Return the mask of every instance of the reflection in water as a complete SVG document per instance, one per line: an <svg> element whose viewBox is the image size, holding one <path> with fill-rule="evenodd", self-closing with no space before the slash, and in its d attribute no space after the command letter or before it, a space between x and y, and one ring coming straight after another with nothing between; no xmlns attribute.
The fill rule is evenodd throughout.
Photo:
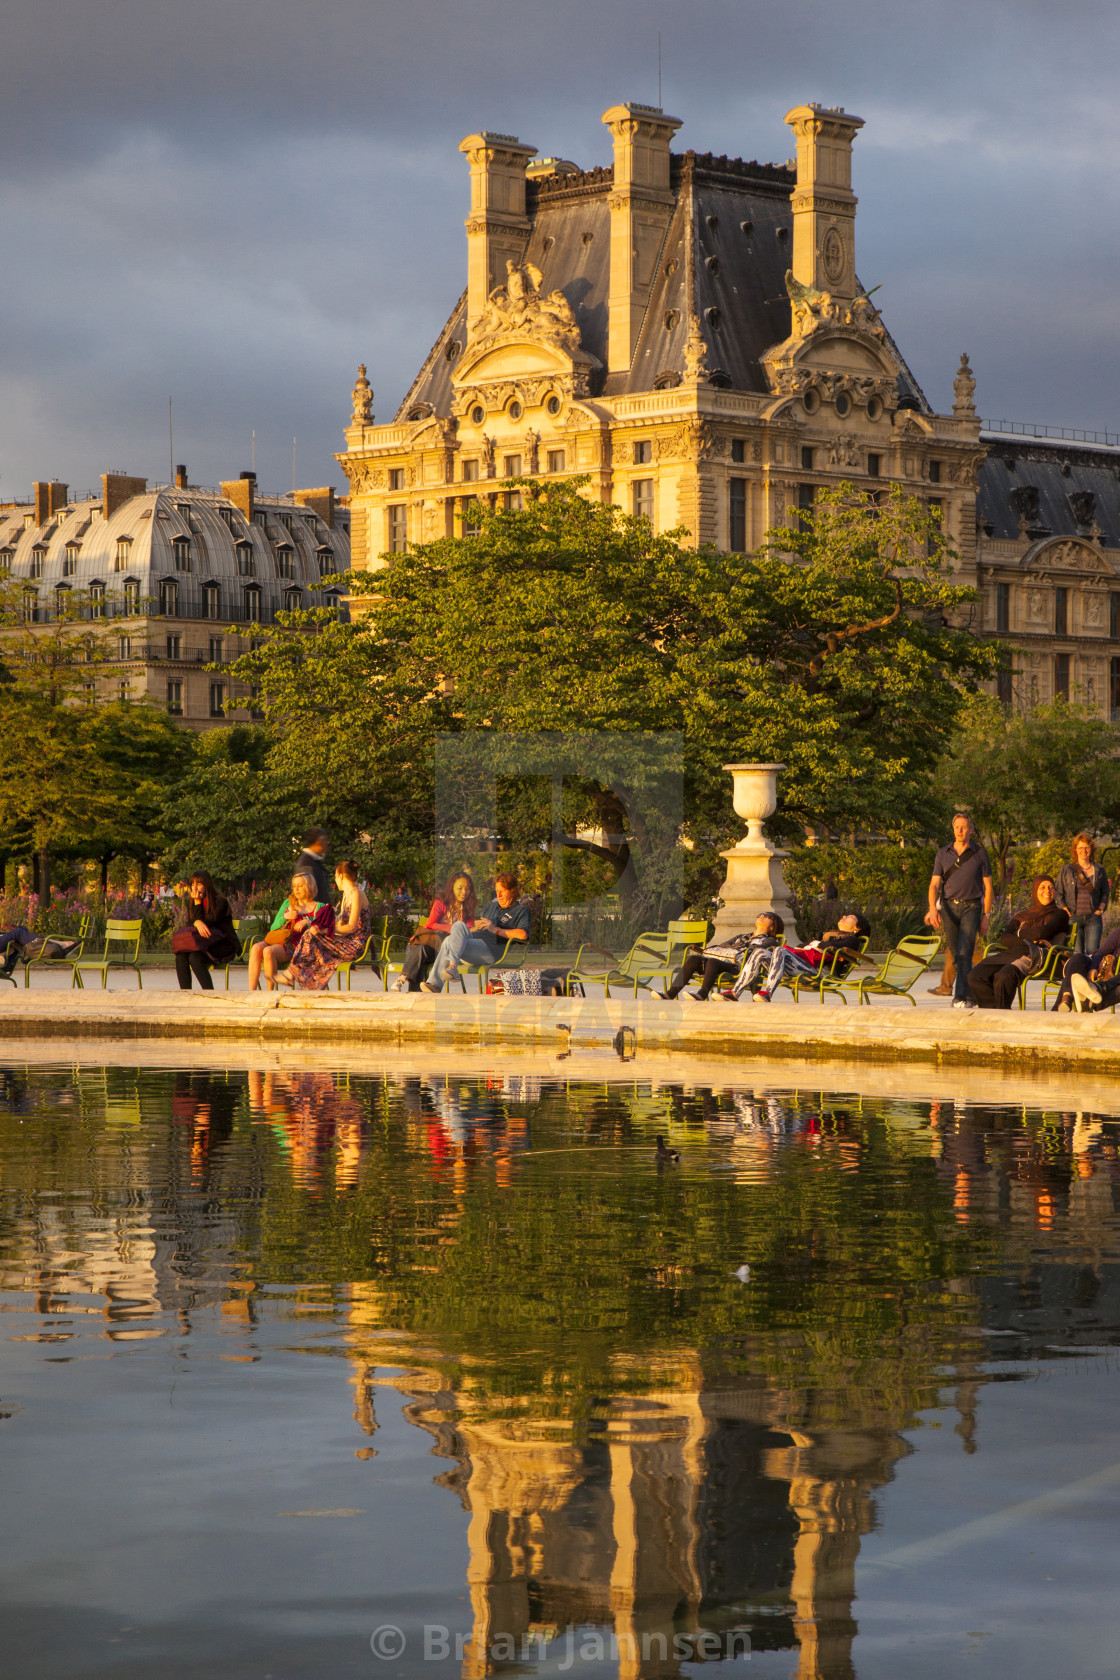
<svg viewBox="0 0 1120 1680"><path fill-rule="evenodd" d="M270 1361L261 1335L272 1320L309 1331L308 1352L340 1351L348 1359L360 1462L377 1459L377 1390L391 1387L447 1467L436 1479L465 1511L471 1626L459 1667L467 1680L514 1667L532 1672L545 1645L573 1627L596 1639L619 1680L680 1676L704 1634L720 1651L796 1652L799 1680L845 1680L854 1674L856 1572L862 1538L877 1525L875 1494L892 1480L919 1412L949 1403L963 1451L977 1450L988 1332L1006 1331L1017 1351L1120 1340L1116 1311L1118 1123L1105 1115L874 1100L843 1094L565 1084L521 1076L359 1078L294 1067L229 1073L7 1071L0 1087L0 1286L42 1319L34 1339L71 1341L94 1314L110 1339L205 1336L214 1311L237 1360ZM683 1152L680 1170L657 1172L651 1141L661 1131Z"/></svg>

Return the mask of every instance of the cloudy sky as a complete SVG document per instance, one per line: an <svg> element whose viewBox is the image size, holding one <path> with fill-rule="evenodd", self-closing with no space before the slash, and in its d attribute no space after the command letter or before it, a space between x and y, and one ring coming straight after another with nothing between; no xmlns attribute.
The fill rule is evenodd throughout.
<svg viewBox="0 0 1120 1680"><path fill-rule="evenodd" d="M1117 230L1120 223L1120 7L1110 0L588 0L54 0L4 0L0 9L0 499L26 496L33 478L59 477L81 490L110 468L166 478L168 397L175 398L175 456L206 484L250 466L252 432L262 488L290 488L294 436L299 484L344 483L335 462L358 361L368 362L378 419L389 418L463 285L467 170L457 142L479 127L507 132L586 167L611 159L601 111L623 98L657 102L657 30L662 30L663 106L684 122L677 146L782 162L794 149L782 114L805 100L844 105L867 120L856 146L858 267L931 401L946 407L960 350L971 352L984 416L1118 431Z"/></svg>

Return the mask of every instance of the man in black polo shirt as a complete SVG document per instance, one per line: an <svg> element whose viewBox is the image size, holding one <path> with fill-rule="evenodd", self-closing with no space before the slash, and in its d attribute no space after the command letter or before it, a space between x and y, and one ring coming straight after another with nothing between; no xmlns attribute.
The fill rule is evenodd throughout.
<svg viewBox="0 0 1120 1680"><path fill-rule="evenodd" d="M967 977L973 963L974 946L978 934L986 933L993 902L992 870L988 853L973 836L971 819L962 813L953 817L954 842L939 849L935 859L929 889L929 908L924 920L933 929L943 929L946 949L955 954L954 1008L967 1009L977 1007L968 987Z"/></svg>

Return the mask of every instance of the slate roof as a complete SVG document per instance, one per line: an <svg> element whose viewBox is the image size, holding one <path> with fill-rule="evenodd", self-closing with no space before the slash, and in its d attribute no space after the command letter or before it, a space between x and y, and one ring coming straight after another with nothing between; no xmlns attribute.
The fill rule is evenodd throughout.
<svg viewBox="0 0 1120 1680"><path fill-rule="evenodd" d="M989 451L978 476L977 516L987 535L998 540L1018 540L1021 515L1026 518L1029 537L1036 540L1046 536L1087 536L1095 520L1104 546L1120 548L1120 450L982 432L981 439Z"/></svg>
<svg viewBox="0 0 1120 1680"><path fill-rule="evenodd" d="M682 373L691 303L708 347L707 368L719 386L764 393L768 390L759 362L764 351L789 336L792 316L783 278L792 258L792 198L796 172L781 166L688 152L671 158L671 188L676 198L630 370L599 377L593 394L618 395L655 389L660 376ZM561 290L574 310L585 348L607 366L611 166L573 174L540 177L527 183L527 210L532 228L525 259L543 271L542 291ZM446 355L452 340L465 344L466 328L464 293L397 413L400 421L425 402L438 414L450 413L452 361ZM899 382L900 396L925 414L932 410L891 340L904 372Z"/></svg>

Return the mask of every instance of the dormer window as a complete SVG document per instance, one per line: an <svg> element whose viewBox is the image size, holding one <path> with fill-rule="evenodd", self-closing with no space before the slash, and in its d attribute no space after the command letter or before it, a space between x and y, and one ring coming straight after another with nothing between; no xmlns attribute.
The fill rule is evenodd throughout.
<svg viewBox="0 0 1120 1680"><path fill-rule="evenodd" d="M218 511L221 517L226 524L228 529L232 532L237 529L236 522L238 516L237 512L234 508L227 506L221 506Z"/></svg>
<svg viewBox="0 0 1120 1680"><path fill-rule="evenodd" d="M190 572L191 568L190 539L185 536L178 536L173 541L173 551L176 570L180 572Z"/></svg>
<svg viewBox="0 0 1120 1680"><path fill-rule="evenodd" d="M103 582L95 581L90 584L89 590L90 612L91 618L98 619L105 617L105 586Z"/></svg>
<svg viewBox="0 0 1120 1680"><path fill-rule="evenodd" d="M254 575L255 570L252 546L250 542L244 540L236 544L237 563L239 576L250 576Z"/></svg>
<svg viewBox="0 0 1120 1680"><path fill-rule="evenodd" d="M9 547L0 548L0 573L6 574L10 573L13 556L13 549Z"/></svg>
<svg viewBox="0 0 1120 1680"><path fill-rule="evenodd" d="M332 550L328 548L322 548L317 551L317 559L320 578L326 577L335 574L339 569Z"/></svg>
<svg viewBox="0 0 1120 1680"><path fill-rule="evenodd" d="M282 512L277 515L280 524L290 533L292 530L292 516L288 513Z"/></svg>
<svg viewBox="0 0 1120 1680"><path fill-rule="evenodd" d="M259 622L261 610L261 592L258 586L250 586L243 591L244 618L251 623Z"/></svg>
<svg viewBox="0 0 1120 1680"><path fill-rule="evenodd" d="M118 539L116 545L115 563L114 568L117 572L125 571L129 568L132 543L132 538L126 536Z"/></svg>
<svg viewBox="0 0 1120 1680"><path fill-rule="evenodd" d="M41 578L43 574L43 566L45 553L44 549L37 547L32 550L29 573L32 578Z"/></svg>
<svg viewBox="0 0 1120 1680"><path fill-rule="evenodd" d="M266 512L262 511L256 511L253 516L253 523L262 528L267 528L268 516Z"/></svg>
<svg viewBox="0 0 1120 1680"><path fill-rule="evenodd" d="M127 580L124 584L124 609L127 616L136 616L139 611L139 583L134 580Z"/></svg>
<svg viewBox="0 0 1120 1680"><path fill-rule="evenodd" d="M220 587L216 582L206 583L203 590L204 616L209 620L217 620L220 616Z"/></svg>
<svg viewBox="0 0 1120 1680"><path fill-rule="evenodd" d="M287 546L280 546L276 552L276 562L278 577L291 579L294 575L293 562L293 549Z"/></svg>
<svg viewBox="0 0 1120 1680"><path fill-rule="evenodd" d="M297 587L293 587L285 591L284 597L286 610L291 611L299 611L302 607L302 591Z"/></svg>
<svg viewBox="0 0 1120 1680"><path fill-rule="evenodd" d="M179 592L177 582L173 579L162 579L159 585L159 608L161 616L174 617L179 616Z"/></svg>
<svg viewBox="0 0 1120 1680"><path fill-rule="evenodd" d="M63 576L68 577L76 575L78 563L80 555L80 546L76 543L71 543L66 546L63 559Z"/></svg>

